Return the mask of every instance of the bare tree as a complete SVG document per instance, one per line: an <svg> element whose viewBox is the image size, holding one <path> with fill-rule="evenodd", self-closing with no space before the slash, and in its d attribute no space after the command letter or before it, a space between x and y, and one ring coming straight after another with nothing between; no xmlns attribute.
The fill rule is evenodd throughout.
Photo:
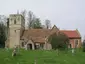
<svg viewBox="0 0 85 64"><path fill-rule="evenodd" d="M21 13L25 20L26 16L26 10L22 10L24 11L21 11Z"/></svg>
<svg viewBox="0 0 85 64"><path fill-rule="evenodd" d="M3 22L4 25L6 25L7 19L8 18L4 15L0 15L0 22Z"/></svg>
<svg viewBox="0 0 85 64"><path fill-rule="evenodd" d="M28 14L28 28L32 28L33 26L33 22L35 21L35 17L33 13L34 12L29 11Z"/></svg>
<svg viewBox="0 0 85 64"><path fill-rule="evenodd" d="M45 26L47 29L51 28L51 25L50 20L46 19L48 20L45 20Z"/></svg>

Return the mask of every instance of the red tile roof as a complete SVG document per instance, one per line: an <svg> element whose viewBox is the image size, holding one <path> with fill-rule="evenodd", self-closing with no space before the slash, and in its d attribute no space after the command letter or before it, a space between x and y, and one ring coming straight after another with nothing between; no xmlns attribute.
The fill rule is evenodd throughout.
<svg viewBox="0 0 85 64"><path fill-rule="evenodd" d="M61 30L61 32L62 32L68 36L70 38L81 38L81 36L79 34L76 30Z"/></svg>

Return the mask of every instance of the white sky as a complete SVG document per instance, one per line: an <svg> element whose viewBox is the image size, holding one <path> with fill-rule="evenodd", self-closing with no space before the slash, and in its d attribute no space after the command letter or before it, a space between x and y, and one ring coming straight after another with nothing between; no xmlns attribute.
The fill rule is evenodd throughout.
<svg viewBox="0 0 85 64"><path fill-rule="evenodd" d="M52 25L55 24L58 28L62 29L66 29L64 30L69 29L70 31L70 29L74 30L77 29L79 30L83 38L85 34L85 27L84 29L85 21L85 0L0 0L0 15L8 15L14 13L16 13L18 9L20 11L26 9L27 11L31 10L34 14L42 20L43 23L45 19L49 19L51 21Z"/></svg>

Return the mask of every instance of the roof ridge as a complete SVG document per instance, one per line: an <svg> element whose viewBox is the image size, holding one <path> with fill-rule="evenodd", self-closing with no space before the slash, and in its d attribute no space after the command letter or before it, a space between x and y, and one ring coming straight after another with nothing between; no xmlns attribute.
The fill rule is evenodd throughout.
<svg viewBox="0 0 85 64"><path fill-rule="evenodd" d="M59 30L62 31L77 31L75 30Z"/></svg>

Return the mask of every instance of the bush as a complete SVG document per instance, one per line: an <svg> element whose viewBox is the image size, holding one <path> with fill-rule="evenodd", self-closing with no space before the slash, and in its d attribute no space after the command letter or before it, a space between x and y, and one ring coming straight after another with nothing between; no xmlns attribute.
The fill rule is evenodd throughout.
<svg viewBox="0 0 85 64"><path fill-rule="evenodd" d="M83 52L85 52L85 39L83 42Z"/></svg>
<svg viewBox="0 0 85 64"><path fill-rule="evenodd" d="M58 34L58 35L55 33L51 35L48 40L51 44L52 45L52 49L62 49L62 50L67 48L69 40L67 36L65 34L61 33Z"/></svg>
<svg viewBox="0 0 85 64"><path fill-rule="evenodd" d="M0 48L3 48L5 46L6 36L6 27L1 21L0 24Z"/></svg>

